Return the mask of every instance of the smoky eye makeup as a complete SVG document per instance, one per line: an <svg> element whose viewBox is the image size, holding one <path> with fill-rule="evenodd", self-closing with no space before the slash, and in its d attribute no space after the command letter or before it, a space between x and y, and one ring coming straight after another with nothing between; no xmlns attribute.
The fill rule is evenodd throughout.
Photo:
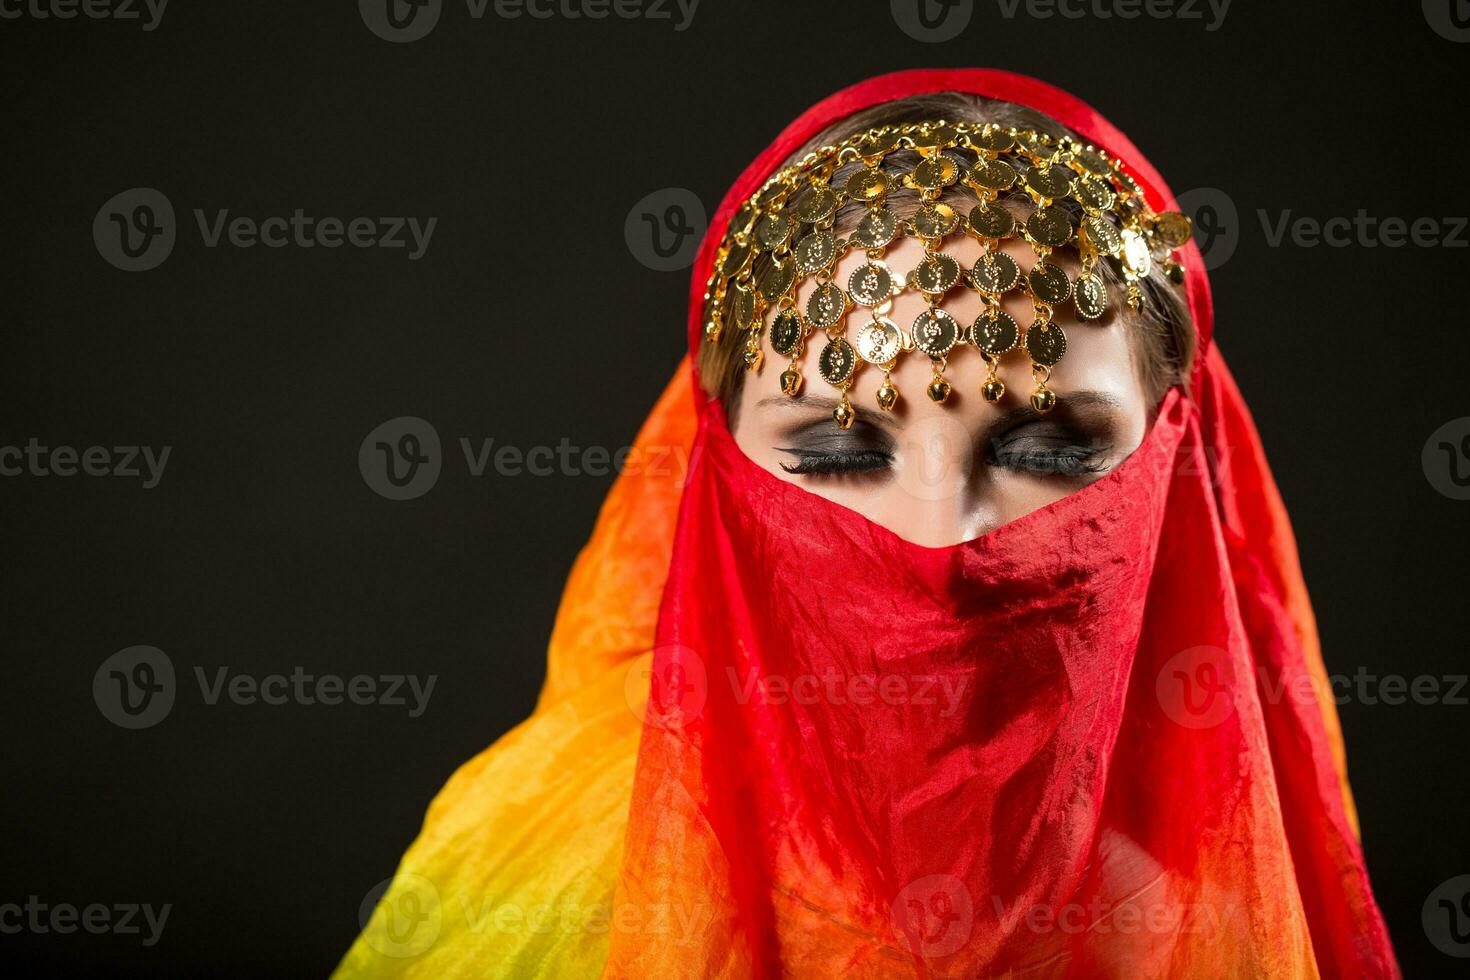
<svg viewBox="0 0 1470 980"><path fill-rule="evenodd" d="M1078 394L1053 413L1041 417L1027 408L1016 409L992 419L979 434L977 446L979 461L987 466L1031 478L1083 483L1112 470L1119 461L1115 400L1090 392ZM785 457L777 463L785 473L813 478L881 474L893 467L902 433L891 424L879 426L860 418L849 430L837 429L825 408L780 427L773 449Z"/></svg>
<svg viewBox="0 0 1470 980"><path fill-rule="evenodd" d="M1092 424L1078 420L1043 418L1018 424L993 437L987 445L986 461L989 465L1025 475L1079 479L1106 473L1115 465L1116 453L1109 426Z"/></svg>
<svg viewBox="0 0 1470 980"><path fill-rule="evenodd" d="M874 426L859 421L846 431L833 427L830 415L824 412L814 421L793 426L782 433L782 442L773 448L789 457L778 464L787 473L811 476L869 474L889 469L893 460L893 444L889 437Z"/></svg>
<svg viewBox="0 0 1470 980"><path fill-rule="evenodd" d="M870 473L887 469L892 463L892 454L873 450L814 451L792 447L778 447L779 451L793 456L793 461L783 461L779 464L786 473L802 475L832 475Z"/></svg>

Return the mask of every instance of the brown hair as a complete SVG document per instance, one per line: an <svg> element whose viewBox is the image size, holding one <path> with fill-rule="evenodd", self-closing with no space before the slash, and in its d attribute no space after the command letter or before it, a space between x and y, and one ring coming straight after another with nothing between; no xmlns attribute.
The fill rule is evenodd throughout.
<svg viewBox="0 0 1470 980"><path fill-rule="evenodd" d="M1134 365L1146 393L1156 405L1172 385L1186 386L1195 351L1195 332L1181 291L1156 261L1148 277L1139 283L1146 299L1142 311L1135 311L1116 301L1112 305L1128 327ZM853 114L824 130L797 150L776 169L787 167L818 147L836 144L851 135L876 127L941 119L1033 129L1056 138L1068 135L1085 143L1077 134L1040 112L1015 104L964 93L946 92L915 96L884 103ZM700 377L707 393L721 398L729 409L745 375L741 358L746 331L723 330L718 342L702 344L699 356ZM900 188L888 194L888 206L901 218L909 218L920 202L916 191ZM854 229L863 212L863 205L849 202L838 211L833 228L840 233ZM1096 267L1116 297L1122 277L1110 262L1102 262ZM908 168L919 160L915 150L890 153L887 161ZM1022 218L1021 206L1030 202L1022 192L1011 192L1000 200ZM856 161L838 169L830 183L837 188L862 164ZM763 253L757 260L756 275L770 258ZM1074 201L1057 203L1078 210ZM725 322L732 319L727 308Z"/></svg>

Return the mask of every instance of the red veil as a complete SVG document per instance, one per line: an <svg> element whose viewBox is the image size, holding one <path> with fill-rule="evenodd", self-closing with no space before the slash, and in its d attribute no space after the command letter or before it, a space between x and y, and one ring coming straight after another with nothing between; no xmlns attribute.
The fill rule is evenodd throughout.
<svg viewBox="0 0 1470 980"><path fill-rule="evenodd" d="M1256 977L1395 977L1399 972L1364 869L1334 710L1289 524L1249 414L1210 338L1213 312L1202 259L1192 244L1185 252L1188 300L1201 342L1190 395L1171 391L1141 448L1099 482L983 536L948 548L920 547L755 465L734 445L720 404L703 396L686 360L634 445L640 461L689 460L688 477L666 464L625 469L569 579L550 647L547 679L535 715L453 775L338 976L699 978ZM921 93L959 90L1034 107L1124 160L1157 210L1173 205L1169 190L1130 141L1084 103L1036 80L994 70L935 70L889 74L843 90L802 114L742 174L720 205L694 266L688 326L690 349L699 347L702 292L720 234L739 203L795 149L830 124L873 104Z"/></svg>
<svg viewBox="0 0 1470 980"><path fill-rule="evenodd" d="M976 539L947 548L922 547L758 468L732 442L720 404L693 392L697 429L654 637L650 700L641 742L614 908L668 905L695 929L681 938L613 928L604 976L627 977L1346 977L1398 975L1388 936L1370 891L1343 769L1341 739L1289 525L1249 414L1219 354L1210 344L1213 310L1202 258L1193 244L1185 252L1187 296L1201 344L1191 397L1171 391L1144 445L1120 468L1084 490ZM802 113L741 175L718 208L694 266L688 326L691 349L700 345L702 291L721 233L737 207L787 156L826 126L873 104L921 93L959 91L1019 103L1047 114L1129 164L1156 210L1174 205L1168 187L1128 139L1082 101L1034 79L992 70L917 70L881 76L843 90ZM671 396L661 410L688 412L687 396Z"/></svg>

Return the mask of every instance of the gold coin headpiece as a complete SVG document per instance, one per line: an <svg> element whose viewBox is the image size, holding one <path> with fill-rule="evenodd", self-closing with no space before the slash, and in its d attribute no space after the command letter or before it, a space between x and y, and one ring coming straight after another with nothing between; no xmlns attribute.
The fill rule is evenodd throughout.
<svg viewBox="0 0 1470 980"><path fill-rule="evenodd" d="M815 151L770 177L737 211L717 252L705 294L704 333L714 343L728 327L745 331L745 368L759 371L767 309L776 310L769 326L771 347L791 362L781 376L782 392L795 397L803 386L800 362L810 336L824 334L817 367L824 381L842 393L834 418L846 429L856 416L847 394L864 363L884 373L875 397L881 409L892 410L899 396L890 376L898 357L917 350L929 358L934 373L926 394L936 402L946 401L952 389L944 374L948 359L960 347L974 347L989 369L980 394L993 404L1005 394L995 369L1002 356L1021 350L1031 361L1033 409L1050 412L1058 400L1046 383L1067 349L1066 337L1053 312L1069 301L1081 320L1097 320L1109 311L1109 292L1097 269L1100 261L1113 262L1132 308L1141 310L1146 298L1140 285L1159 261L1175 284L1184 274L1173 253L1190 239L1191 222L1180 212L1153 213L1138 184L1112 155L1068 137L1057 139L1027 129L940 121L875 128ZM961 324L940 305L955 288L974 289L985 305L973 323ZM904 235L921 240L925 256L904 276L889 268L884 255ZM900 325L882 313L903 290L921 294L927 307L910 324ZM958 234L978 238L984 252L969 269L943 250L946 239ZM1024 329L1000 307L1003 295L1015 288L1030 297L1034 316ZM904 221L885 205L890 192L900 186L918 192L920 206ZM1036 257L1031 269L1024 271L999 243L1023 237ZM845 203L864 208L852 231L840 240L834 231L835 216ZM1081 262L1075 280L1049 258L1054 250L1074 244ZM854 249L865 251L867 259L841 283L832 280L838 259ZM886 158L901 150L917 151L917 163L902 173L884 166ZM1033 207L1021 221L999 199L1019 190ZM839 166L862 161L840 187L831 183ZM798 287L816 281L804 305L798 302ZM956 199L964 186L979 200ZM849 318L858 321L849 338Z"/></svg>

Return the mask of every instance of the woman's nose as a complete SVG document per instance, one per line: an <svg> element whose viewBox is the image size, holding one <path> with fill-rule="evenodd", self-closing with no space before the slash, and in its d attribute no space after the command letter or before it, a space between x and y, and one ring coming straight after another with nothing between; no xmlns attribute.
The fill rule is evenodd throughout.
<svg viewBox="0 0 1470 980"><path fill-rule="evenodd" d="M986 512L976 441L970 429L948 413L938 412L923 414L904 427L896 455L899 519L905 529L898 532L906 539L929 546L946 546L973 538L993 526L995 515Z"/></svg>

